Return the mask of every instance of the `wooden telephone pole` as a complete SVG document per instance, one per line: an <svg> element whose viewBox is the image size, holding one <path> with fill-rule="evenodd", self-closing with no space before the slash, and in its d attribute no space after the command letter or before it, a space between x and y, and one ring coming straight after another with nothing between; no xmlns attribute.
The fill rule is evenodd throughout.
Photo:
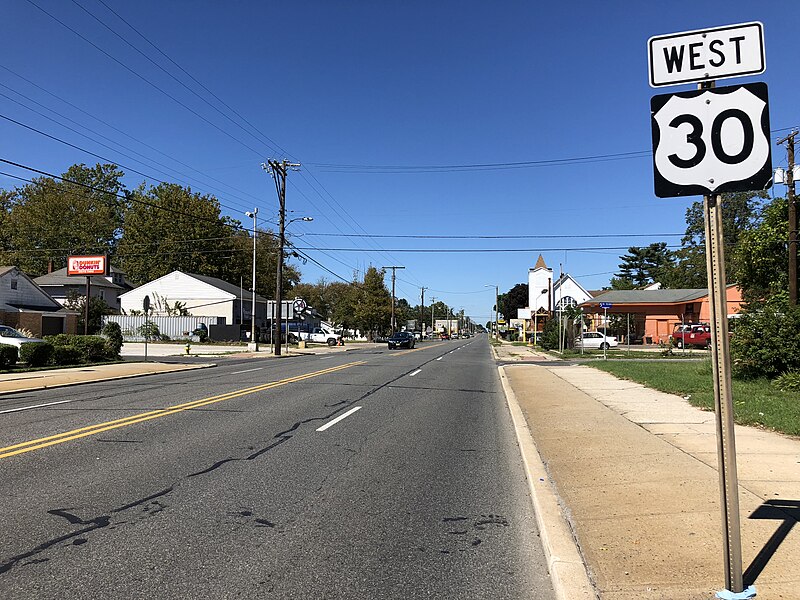
<svg viewBox="0 0 800 600"><path fill-rule="evenodd" d="M797 263L798 253L797 243L798 229L794 174L795 161L794 154L794 141L798 131L794 131L776 143L780 145L785 143L787 147L788 165L786 176L788 207L788 261L789 295L790 305L798 305L798 267Z"/></svg>

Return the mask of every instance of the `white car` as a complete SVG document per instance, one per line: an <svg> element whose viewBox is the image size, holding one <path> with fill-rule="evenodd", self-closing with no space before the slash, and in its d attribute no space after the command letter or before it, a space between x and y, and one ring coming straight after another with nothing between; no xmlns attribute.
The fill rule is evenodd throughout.
<svg viewBox="0 0 800 600"><path fill-rule="evenodd" d="M598 331L593 332L584 332L581 337L575 339L575 348L594 349L605 349L617 347L618 343L616 337L611 336L607 336Z"/></svg>
<svg viewBox="0 0 800 600"><path fill-rule="evenodd" d="M42 342L43 340L36 338L30 338L23 336L20 332L13 328L4 325L0 325L0 344L10 345L15 346L19 349L23 343Z"/></svg>

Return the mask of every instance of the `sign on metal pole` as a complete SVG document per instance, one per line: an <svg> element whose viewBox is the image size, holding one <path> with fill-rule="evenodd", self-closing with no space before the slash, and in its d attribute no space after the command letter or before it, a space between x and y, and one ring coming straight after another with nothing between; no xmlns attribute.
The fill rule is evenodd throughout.
<svg viewBox="0 0 800 600"><path fill-rule="evenodd" d="M652 97L651 104L655 191L658 197L704 194L705 238L711 326L718 456L726 589L716 597L739 600L756 596L754 585L744 589L742 566L741 534L730 365L721 192L761 190L769 187L772 175L767 88L763 83L716 88L714 79L762 73L765 69L763 27L759 22L653 37L648 44L651 87L699 81L698 91Z"/></svg>
<svg viewBox="0 0 800 600"><path fill-rule="evenodd" d="M758 21L734 25L655 36L648 41L649 82L652 87L717 80L732 77L752 75L763 73L766 67L764 45L763 25Z"/></svg>
<svg viewBox="0 0 800 600"><path fill-rule="evenodd" d="M612 308L613 304L609 302L600 302L599 304L600 308L604 309L605 310Z"/></svg>
<svg viewBox="0 0 800 600"><path fill-rule="evenodd" d="M651 98L651 116L655 193L659 197L670 197L756 190L768 188L771 184L772 170L767 86L763 82L744 85L705 89L673 94L658 95Z"/></svg>

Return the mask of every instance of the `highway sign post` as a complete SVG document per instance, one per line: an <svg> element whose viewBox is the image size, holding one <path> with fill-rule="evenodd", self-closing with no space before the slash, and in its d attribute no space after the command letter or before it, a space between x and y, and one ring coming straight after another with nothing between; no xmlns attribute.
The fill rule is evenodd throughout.
<svg viewBox="0 0 800 600"><path fill-rule="evenodd" d="M764 190L771 185L772 170L770 148L767 86L761 83L715 89L715 79L756 74L765 71L763 27L759 22L653 37L648 42L650 86L699 82L698 91L652 97L651 106L655 193L659 197L703 194L709 300L712 337L712 355L726 589L716 594L719 599L740 600L756 597L755 586L743 587L741 538L729 347L721 192Z"/></svg>

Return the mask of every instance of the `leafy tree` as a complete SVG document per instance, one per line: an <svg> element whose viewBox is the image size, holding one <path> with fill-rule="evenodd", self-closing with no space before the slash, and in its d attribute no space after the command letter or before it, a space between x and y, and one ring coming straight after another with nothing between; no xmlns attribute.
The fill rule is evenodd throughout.
<svg viewBox="0 0 800 600"><path fill-rule="evenodd" d="M629 247L628 254L619 257L622 261L619 266L619 271L615 276L620 280L630 284L634 287L643 287L658 280L663 270L673 263L673 256L664 242L657 242L645 247Z"/></svg>
<svg viewBox="0 0 800 600"><path fill-rule="evenodd" d="M675 254L676 261L674 265L665 269L662 275L662 283L668 288L696 288L707 287L707 271L705 255L705 222L703 201L696 201L686 210L686 220L687 226L685 234L681 241L682 247ZM723 246L726 257L726 279L732 283L737 268L735 264L735 248L739 245L741 236L752 227L758 215L762 200L767 198L766 192L740 192L722 195Z"/></svg>
<svg viewBox="0 0 800 600"><path fill-rule="evenodd" d="M48 177L39 178L17 190L12 200L6 229L11 233L12 262L31 275L47 273L48 261L52 259L55 270L65 266L69 254L114 254L121 230L126 202L117 196L124 191L123 174L116 165L98 164L93 167L78 164L70 167L62 176L69 181L61 181ZM6 195L5 204L10 201Z"/></svg>
<svg viewBox="0 0 800 600"><path fill-rule="evenodd" d="M326 290L327 301L329 305L328 317L335 323L347 329L357 329L358 327L356 316L356 307L359 301L360 294L359 283L356 281L348 283L342 282L333 282L329 284Z"/></svg>
<svg viewBox="0 0 800 600"><path fill-rule="evenodd" d="M304 283L299 283L294 286L291 291L291 295L304 299L308 306L312 307L326 319L330 319L331 302L329 296L329 283L323 277L316 284Z"/></svg>
<svg viewBox="0 0 800 600"><path fill-rule="evenodd" d="M389 327L391 315L391 295L384 282L384 272L371 265L365 273L363 282L358 287L358 298L355 308L355 319L358 329L370 336L376 332L381 332Z"/></svg>
<svg viewBox="0 0 800 600"><path fill-rule="evenodd" d="M800 370L800 307L790 305L783 299L774 299L767 302L748 305L735 322L735 330L731 338L731 357L734 376L741 378L757 378L761 377L774 378L784 373Z"/></svg>
<svg viewBox="0 0 800 600"><path fill-rule="evenodd" d="M611 277L609 289L618 290L630 290L635 289L636 286L634 284L631 280L618 277Z"/></svg>
<svg viewBox="0 0 800 600"><path fill-rule="evenodd" d="M12 245L10 212L15 194L14 192L5 190L0 190L0 264L7 265L16 262L11 259Z"/></svg>
<svg viewBox="0 0 800 600"><path fill-rule="evenodd" d="M89 311L88 334L97 334L101 329L103 316L114 312L101 297L91 296L89 303ZM83 332L86 319L86 295L80 295L76 290L71 290L68 294L65 304L66 309L78 312L78 319L77 324L79 332Z"/></svg>
<svg viewBox="0 0 800 600"><path fill-rule="evenodd" d="M741 235L740 242L734 250L733 261L733 276L742 289L745 300L752 302L768 298L788 298L788 261L787 257L788 201L784 198L777 198L762 208L758 224Z"/></svg>
<svg viewBox="0 0 800 600"><path fill-rule="evenodd" d="M517 317L517 309L528 307L529 291L527 283L521 283L515 285L507 292L498 297L498 301L500 305L500 311L505 317L507 321Z"/></svg>

